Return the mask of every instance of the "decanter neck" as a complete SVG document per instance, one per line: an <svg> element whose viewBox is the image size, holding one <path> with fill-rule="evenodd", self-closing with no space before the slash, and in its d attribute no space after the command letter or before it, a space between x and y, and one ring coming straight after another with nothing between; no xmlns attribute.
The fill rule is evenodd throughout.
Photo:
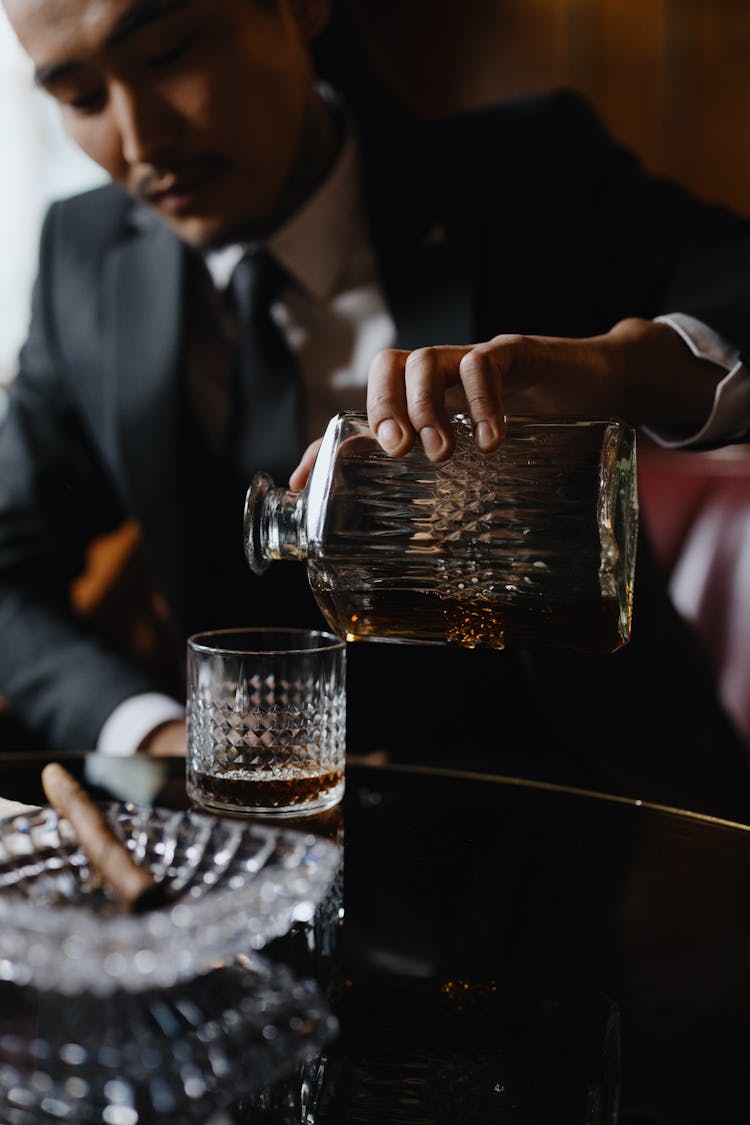
<svg viewBox="0 0 750 1125"><path fill-rule="evenodd" d="M295 492L276 486L268 474L260 472L254 476L246 497L244 520L244 540L246 557L251 570L257 574L262 574L273 560L282 558L298 560L307 559L308 545L305 519L307 496L305 491Z"/></svg>

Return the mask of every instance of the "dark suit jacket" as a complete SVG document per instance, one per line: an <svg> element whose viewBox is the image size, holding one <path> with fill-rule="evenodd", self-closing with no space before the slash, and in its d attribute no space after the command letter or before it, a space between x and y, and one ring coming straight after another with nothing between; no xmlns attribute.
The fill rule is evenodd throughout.
<svg viewBox="0 0 750 1125"><path fill-rule="evenodd" d="M249 449L217 503L237 513L237 531L216 531L216 551L195 565L198 530L212 526L187 485L194 436L186 416L182 378L187 251L165 227L111 185L54 205L45 220L30 330L0 436L0 686L35 737L58 747L90 746L111 709L132 693L159 687L146 672L93 637L68 610L68 585L83 565L87 542L129 517L139 522L159 586L182 638L193 628L270 621L322 621L306 587L304 568L279 563L259 580L244 565L239 534L242 492L255 465ZM384 285L402 346L483 340L502 331L581 336L604 331L620 318L678 311L695 315L750 353L750 224L725 210L697 202L678 187L647 178L631 155L617 146L578 96L565 92L515 101L438 123L417 124L381 108L361 115L367 201ZM583 756L605 761L604 785L640 788L637 795L678 800L685 775L696 788L741 784L744 766L706 686L684 698L686 645L661 647L666 635L644 599L636 601L633 643L614 657L570 660L569 653L533 661L553 711L548 716L512 657L361 644L350 651L350 692L370 701L367 718L350 732L350 749L417 747L427 757L470 745L501 764L545 748L584 743Z"/></svg>

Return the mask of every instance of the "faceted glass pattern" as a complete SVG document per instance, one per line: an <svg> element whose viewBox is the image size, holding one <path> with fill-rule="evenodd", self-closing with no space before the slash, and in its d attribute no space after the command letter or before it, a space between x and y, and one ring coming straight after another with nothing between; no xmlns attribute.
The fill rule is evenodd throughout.
<svg viewBox="0 0 750 1125"><path fill-rule="evenodd" d="M341 847L336 843L291 829L113 802L104 808L109 823L139 863L147 864L165 889L166 905L141 916L125 914L95 875L69 824L50 809L0 822L0 979L71 995L86 992L105 996L117 990L136 992L189 980L287 933L297 923L311 921L339 871Z"/></svg>
<svg viewBox="0 0 750 1125"><path fill-rule="evenodd" d="M257 473L247 494L244 521L246 558L257 575L275 559L306 560L309 583L331 630L348 641L404 641L478 648L562 649L607 653L623 647L630 639L638 513L635 431L619 419L509 419L504 441L491 455L477 452L469 417L454 415L455 455L441 463L431 463L418 443L402 458L389 458L377 443L364 414L344 413L331 419L306 488L300 493L276 487L268 474Z"/></svg>
<svg viewBox="0 0 750 1125"><path fill-rule="evenodd" d="M187 790L192 800L205 808L258 814L289 815L317 812L336 804L343 796L346 717L345 676L345 643L331 634L305 630L254 630L200 634L188 642L188 737Z"/></svg>

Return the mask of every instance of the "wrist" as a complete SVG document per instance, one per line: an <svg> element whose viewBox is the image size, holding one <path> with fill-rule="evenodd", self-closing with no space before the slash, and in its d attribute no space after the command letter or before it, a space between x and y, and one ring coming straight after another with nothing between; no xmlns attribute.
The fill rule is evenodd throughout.
<svg viewBox="0 0 750 1125"><path fill-rule="evenodd" d="M695 355L671 324L639 318L628 318L613 325L606 338L611 345L612 371L611 376L615 385L614 401L618 403L620 415L634 425L645 425L676 433L691 433L700 427L711 412L717 386L726 373L722 366Z"/></svg>
<svg viewBox="0 0 750 1125"><path fill-rule="evenodd" d="M137 749L137 753L155 757L184 757L186 753L186 725L184 720L174 719L161 723L146 735L141 741Z"/></svg>

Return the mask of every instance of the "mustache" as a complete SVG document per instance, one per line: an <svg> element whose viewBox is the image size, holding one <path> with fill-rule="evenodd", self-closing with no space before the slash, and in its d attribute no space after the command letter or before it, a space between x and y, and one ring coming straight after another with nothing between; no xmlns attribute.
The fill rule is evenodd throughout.
<svg viewBox="0 0 750 1125"><path fill-rule="evenodd" d="M132 193L139 202L148 203L160 195L172 189L175 184L192 181L225 169L227 165L226 161L214 155L207 155L195 159L171 161L162 165L154 165L142 172L135 183Z"/></svg>

